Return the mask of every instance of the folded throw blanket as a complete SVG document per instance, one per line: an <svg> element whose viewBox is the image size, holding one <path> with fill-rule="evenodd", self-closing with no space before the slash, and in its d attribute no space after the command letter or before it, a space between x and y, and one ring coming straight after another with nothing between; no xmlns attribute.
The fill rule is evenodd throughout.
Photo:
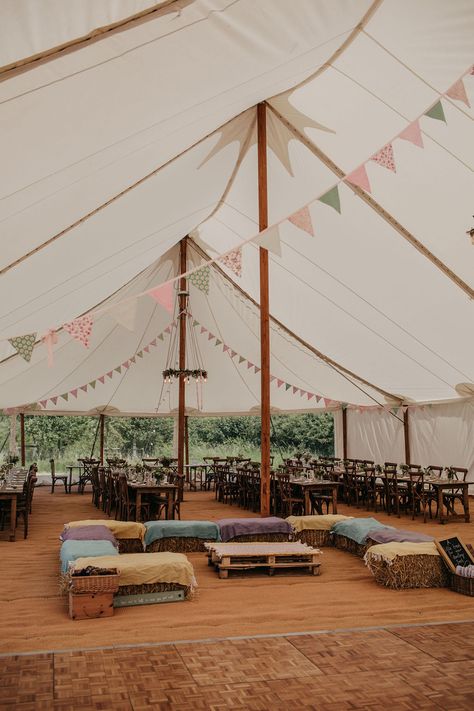
<svg viewBox="0 0 474 711"><path fill-rule="evenodd" d="M106 540L68 540L63 543L60 550L61 572L64 573L68 572L69 563L85 557L94 561L96 557L106 556L110 557L119 555L117 550L111 542ZM91 565L96 565L96 563L91 563Z"/></svg>
<svg viewBox="0 0 474 711"><path fill-rule="evenodd" d="M379 544L370 547L367 551L364 560L366 560L371 557L382 559L388 562L393 561L396 557L401 556L427 555L432 556L439 556L439 553L434 542L423 542L419 543L411 542L391 542L393 543Z"/></svg>
<svg viewBox="0 0 474 711"><path fill-rule="evenodd" d="M387 526L369 530L367 537L381 544L393 542L424 542L433 541L435 537L421 533L394 528Z"/></svg>
<svg viewBox="0 0 474 711"><path fill-rule="evenodd" d="M74 569L79 570L91 565L103 568L119 568L119 586L151 584L160 582L180 584L189 587L194 587L195 583L193 567L184 554L165 552L147 553L123 554L117 558L108 555L96 558L85 557L77 559L74 564Z"/></svg>
<svg viewBox="0 0 474 711"><path fill-rule="evenodd" d="M461 576L464 577L470 578L474 578L474 565L462 566L458 565L456 568L456 574Z"/></svg>
<svg viewBox="0 0 474 711"><path fill-rule="evenodd" d="M275 517L269 517L265 518L227 518L216 521L220 531L220 537L223 542L228 541L237 536L243 536L263 534L286 534L290 537L292 533L291 525L286 520Z"/></svg>
<svg viewBox="0 0 474 711"><path fill-rule="evenodd" d="M146 530L144 524L131 521L117 521L113 519L97 520L91 520L73 521L65 524L65 528L74 528L92 525L102 525L109 528L117 539L139 539L143 542Z"/></svg>
<svg viewBox="0 0 474 711"><path fill-rule="evenodd" d="M110 529L107 526L100 525L89 526L85 526L74 528L65 528L60 536L60 540L64 541L69 540L90 540L94 541L103 540L108 540L116 547L118 547L117 541Z"/></svg>
<svg viewBox="0 0 474 711"><path fill-rule="evenodd" d="M352 519L352 517L336 514L328 514L326 515L296 516L290 516L286 519L295 531L300 532L304 530L330 530L335 523L346 520Z"/></svg>
<svg viewBox="0 0 474 711"><path fill-rule="evenodd" d="M190 521L168 520L162 521L158 520L156 521L150 521L145 523L146 532L145 535L145 545L149 545L156 540L164 538L177 538L182 537L193 538L197 538L214 541L219 540L219 529L216 523L207 521Z"/></svg>
<svg viewBox="0 0 474 711"><path fill-rule="evenodd" d="M368 532L375 529L386 528L374 518L352 518L348 520L335 523L331 530L331 533L344 536L360 544L365 544L366 542Z"/></svg>

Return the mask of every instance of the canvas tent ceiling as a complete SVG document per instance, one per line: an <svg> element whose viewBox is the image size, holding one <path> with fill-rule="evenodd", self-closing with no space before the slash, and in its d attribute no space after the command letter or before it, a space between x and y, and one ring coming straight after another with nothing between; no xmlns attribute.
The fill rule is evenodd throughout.
<svg viewBox="0 0 474 711"><path fill-rule="evenodd" d="M272 404L277 412L320 409L327 400L365 406L388 402L447 401L460 398L459 383L474 383L472 309L474 249L465 231L472 225L474 79L471 70L474 8L470 0L296 1L205 0L159 3L75 3L67 14L48 0L48 22L32 2L6 3L1 31L9 40L0 44L0 138L3 163L0 187L1 252L0 257L0 407L47 401L47 412L93 412L111 406L123 414L166 414L176 409L176 391L162 391L161 373L167 352L164 340L121 372L113 371L165 330L171 317L148 296L134 297L177 274L177 242L187 234L213 259L244 242L240 278L223 266L239 290L212 265L209 295L191 286L191 308L209 377L204 393L203 414L258 412L258 311L245 294L258 302L258 258L254 238L258 230L255 104L267 100L269 156L269 223L280 222L281 256L270 255L271 313L311 348L274 323L272 329ZM90 310L94 320L89 350L59 329L53 367L48 369L46 345L38 343L28 364L14 351L9 338L36 332L37 338ZM133 331L117 324L117 307L127 298L138 304ZM343 177L364 163L372 193L357 191ZM284 219L308 204L314 237ZM396 173L369 159L389 143L393 148ZM423 148L396 137L418 118ZM54 48L117 22L121 26L56 53ZM337 183L342 212L317 200ZM445 95L461 78L468 102ZM190 245L190 269L203 263L202 251ZM445 121L424 115L441 100ZM233 358L201 326L246 360ZM126 23L128 17L150 10L145 16ZM315 355L314 348L337 365ZM190 391L190 408L197 406Z"/></svg>

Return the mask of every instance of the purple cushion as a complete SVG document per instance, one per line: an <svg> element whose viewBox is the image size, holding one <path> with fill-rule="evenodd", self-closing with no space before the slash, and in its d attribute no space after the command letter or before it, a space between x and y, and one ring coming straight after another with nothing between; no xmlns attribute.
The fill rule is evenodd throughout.
<svg viewBox="0 0 474 711"><path fill-rule="evenodd" d="M217 521L220 532L221 540L225 542L237 536L244 536L262 534L286 534L290 537L292 533L292 527L286 520L275 517L268 517L266 518L228 518Z"/></svg>
<svg viewBox="0 0 474 711"><path fill-rule="evenodd" d="M110 541L115 547L119 547L116 539L108 527L101 525L89 525L87 526L83 526L64 529L60 537L61 541L72 540L101 540Z"/></svg>

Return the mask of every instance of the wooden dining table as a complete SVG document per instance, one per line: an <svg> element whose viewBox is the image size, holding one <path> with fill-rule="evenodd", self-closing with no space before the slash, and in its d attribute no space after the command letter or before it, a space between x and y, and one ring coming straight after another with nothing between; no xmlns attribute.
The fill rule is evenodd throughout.
<svg viewBox="0 0 474 711"><path fill-rule="evenodd" d="M13 543L16 539L17 507L18 496L23 493L23 486L14 488L8 486L0 487L0 501L10 501L10 526L9 541Z"/></svg>
<svg viewBox="0 0 474 711"><path fill-rule="evenodd" d="M174 484L147 484L131 482L127 482L129 489L135 493L136 501L136 514L135 518L137 522L141 522L141 508L142 496L148 494L164 494L167 500L166 513L166 518L171 520L174 516L173 507L178 491L178 486Z"/></svg>
<svg viewBox="0 0 474 711"><path fill-rule="evenodd" d="M337 515L337 507L338 489L340 485L340 482L329 479L317 480L296 480L291 481L292 487L297 487L302 491L304 499L304 515L311 515L311 492L320 493L324 491L330 490L332 499L332 513Z"/></svg>

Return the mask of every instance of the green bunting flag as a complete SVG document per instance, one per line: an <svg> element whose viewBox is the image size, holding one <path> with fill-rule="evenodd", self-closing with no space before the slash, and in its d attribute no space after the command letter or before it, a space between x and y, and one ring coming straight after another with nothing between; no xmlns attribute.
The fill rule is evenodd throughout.
<svg viewBox="0 0 474 711"><path fill-rule="evenodd" d="M321 202L333 208L341 215L340 200L338 186L336 185L330 190L318 199Z"/></svg>
<svg viewBox="0 0 474 711"><path fill-rule="evenodd" d="M94 390L96 385L96 380L94 380L90 382L89 384Z"/></svg>
<svg viewBox="0 0 474 711"><path fill-rule="evenodd" d="M195 327L199 325L199 323L195 318L193 321L193 327Z"/></svg>
<svg viewBox="0 0 474 711"><path fill-rule="evenodd" d="M246 360L244 357L239 355L239 364L240 364Z"/></svg>
<svg viewBox="0 0 474 711"><path fill-rule="evenodd" d="M442 104L440 100L438 102L427 111L426 111L424 115L430 118L446 122L446 120Z"/></svg>
<svg viewBox="0 0 474 711"><path fill-rule="evenodd" d="M215 344L217 346L221 345L222 343L222 341L218 339L216 339Z"/></svg>
<svg viewBox="0 0 474 711"><path fill-rule="evenodd" d="M30 362L32 354L36 340L36 333L31 333L33 334L29 334L8 339L10 343L16 351L25 361Z"/></svg>
<svg viewBox="0 0 474 711"><path fill-rule="evenodd" d="M291 384L287 383L285 383L285 390L287 391L291 388Z"/></svg>
<svg viewBox="0 0 474 711"><path fill-rule="evenodd" d="M60 397L64 399L66 401L68 401L68 398L69 394L67 393L63 393L65 394L61 394Z"/></svg>
<svg viewBox="0 0 474 711"><path fill-rule="evenodd" d="M137 352L136 356L142 358L143 356L143 352L142 350L138 352Z"/></svg>
<svg viewBox="0 0 474 711"><path fill-rule="evenodd" d="M207 295L209 294L210 272L210 268L207 266L205 266L194 272L189 276L189 280L194 286Z"/></svg>
<svg viewBox="0 0 474 711"><path fill-rule="evenodd" d="M122 369L121 366L119 366L113 369L118 373L121 374Z"/></svg>
<svg viewBox="0 0 474 711"><path fill-rule="evenodd" d="M161 333L158 335L158 339L162 340L163 341L164 341L164 337L163 333Z"/></svg>

